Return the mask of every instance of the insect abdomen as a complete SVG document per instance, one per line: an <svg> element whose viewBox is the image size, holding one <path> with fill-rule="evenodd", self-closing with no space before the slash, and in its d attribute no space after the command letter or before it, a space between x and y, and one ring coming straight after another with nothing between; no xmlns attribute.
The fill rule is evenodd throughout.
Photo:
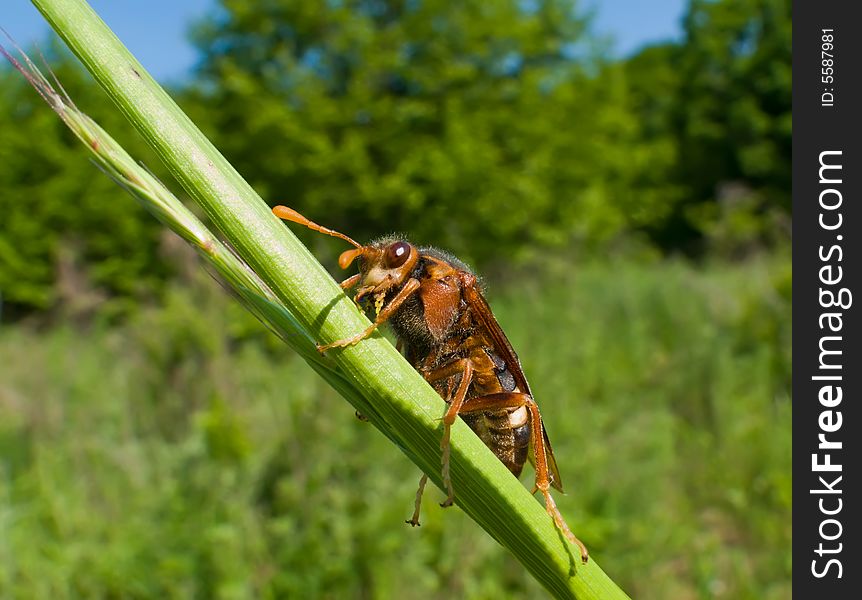
<svg viewBox="0 0 862 600"><path fill-rule="evenodd" d="M517 409L461 415L466 422L498 458L516 477L520 475L527 458L530 435L530 425L527 411L522 407Z"/></svg>

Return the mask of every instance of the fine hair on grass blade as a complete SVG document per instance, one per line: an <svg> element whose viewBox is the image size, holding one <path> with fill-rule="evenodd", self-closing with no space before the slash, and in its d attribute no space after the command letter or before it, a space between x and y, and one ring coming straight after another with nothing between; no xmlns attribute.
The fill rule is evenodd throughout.
<svg viewBox="0 0 862 600"><path fill-rule="evenodd" d="M144 166L136 162L104 129L78 109L65 91L52 72L53 85L25 52L19 51L24 63L19 61L0 44L0 52L29 82L83 144L87 148L96 167L127 191L161 222L193 247L221 279L220 283L240 301L268 328L308 361L314 363L343 380L331 361L316 351L314 341L259 277L228 247L220 240L154 175Z"/></svg>

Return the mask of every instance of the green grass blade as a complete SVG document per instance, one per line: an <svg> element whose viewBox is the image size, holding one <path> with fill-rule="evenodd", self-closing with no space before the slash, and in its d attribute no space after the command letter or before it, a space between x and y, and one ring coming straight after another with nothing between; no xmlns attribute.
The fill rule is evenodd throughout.
<svg viewBox="0 0 862 600"><path fill-rule="evenodd" d="M271 214L268 207L156 83L85 2L78 0L34 0L35 5L108 93L111 98L159 154L179 182L198 201L217 228L284 305L302 329L315 339L326 343L358 332L368 323L306 248ZM627 597L594 562L581 566L576 549L564 543L540 503L503 466L461 420L452 430L452 475L458 505L504 546L508 548L551 593L560 598L602 599ZM343 374L344 385L333 383L346 396L356 393L364 400L370 420L440 486L440 418L446 405L382 336L377 335L355 347L333 352L331 358ZM319 361L310 362L316 370L325 369ZM570 524L577 533L577 519L569 518Z"/></svg>

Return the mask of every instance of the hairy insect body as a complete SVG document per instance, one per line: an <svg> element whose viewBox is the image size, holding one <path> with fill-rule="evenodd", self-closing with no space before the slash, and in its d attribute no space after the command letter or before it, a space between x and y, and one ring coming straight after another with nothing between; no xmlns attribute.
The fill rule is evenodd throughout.
<svg viewBox="0 0 862 600"><path fill-rule="evenodd" d="M390 323L397 337L407 346L409 352L407 356L416 369L420 363L427 363L433 350L446 346L452 354L458 348L457 333L470 325L462 318L467 307L461 293L461 285L455 268L469 273L469 268L460 261L434 248L418 248L420 257L411 272L410 277L422 283L418 294L411 296L392 316ZM433 257L451 264L454 268L452 272L438 279L431 279L433 272L439 269L439 262L431 262L425 257ZM396 296L398 290L394 290L387 293L390 301Z"/></svg>
<svg viewBox="0 0 862 600"><path fill-rule="evenodd" d="M587 550L568 528L549 491L552 486L562 491L559 472L542 419L517 355L485 300L476 277L466 265L455 257L433 248L419 248L397 237L382 238L363 246L343 234L313 223L292 209L280 206L272 210L277 216L347 241L355 247L339 256L339 265L346 270L355 260L360 271L341 283L342 289L355 289L354 301L365 309L373 323L357 335L317 347L321 352L358 343L371 335L383 323L391 324L407 359L449 405L442 420L443 432L441 443L442 482L449 495L442 506L450 506L455 498L450 472L450 432L457 418L461 417L511 472L518 477L528 459L533 463L536 473L534 490L543 494L547 511L562 534L580 547L582 560L587 561ZM417 494L414 513L408 524L418 525L421 497L428 475L422 476Z"/></svg>
<svg viewBox="0 0 862 600"><path fill-rule="evenodd" d="M490 394L504 392L521 392L504 360L494 352L492 342L485 337L470 305L463 296L460 279L455 273L438 280L430 280L427 272L428 262L420 259L410 276L424 282L417 295L406 301L390 318L390 323L398 339L402 341L407 359L421 373L427 377L468 358L473 366L473 378L467 391L465 401ZM530 436L530 421L527 409L522 407L461 414L462 418L489 448L516 477L520 475L527 460ZM432 386L449 404L461 382L462 372L458 371L446 377L431 381ZM471 277L476 278L462 262L434 248L419 248L420 256L431 256L457 266L458 271ZM432 318L430 311L445 313ZM428 319L438 327L432 332ZM432 308L426 314L425 305Z"/></svg>

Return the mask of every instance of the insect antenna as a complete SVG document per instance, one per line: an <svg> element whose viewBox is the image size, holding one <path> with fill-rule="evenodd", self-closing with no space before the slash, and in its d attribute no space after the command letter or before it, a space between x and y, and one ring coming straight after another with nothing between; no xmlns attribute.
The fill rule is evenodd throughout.
<svg viewBox="0 0 862 600"><path fill-rule="evenodd" d="M300 224L318 232L345 240L357 248L362 248L362 246L346 235L313 222L296 211L283 205L279 205L272 208L273 214L279 218Z"/></svg>
<svg viewBox="0 0 862 600"><path fill-rule="evenodd" d="M348 236L336 231L313 222L293 209L282 205L279 205L272 208L273 214L279 218L299 224L321 233L345 240L358 249L346 251L339 257L339 264L343 270L352 263L355 258L363 253L365 248Z"/></svg>

